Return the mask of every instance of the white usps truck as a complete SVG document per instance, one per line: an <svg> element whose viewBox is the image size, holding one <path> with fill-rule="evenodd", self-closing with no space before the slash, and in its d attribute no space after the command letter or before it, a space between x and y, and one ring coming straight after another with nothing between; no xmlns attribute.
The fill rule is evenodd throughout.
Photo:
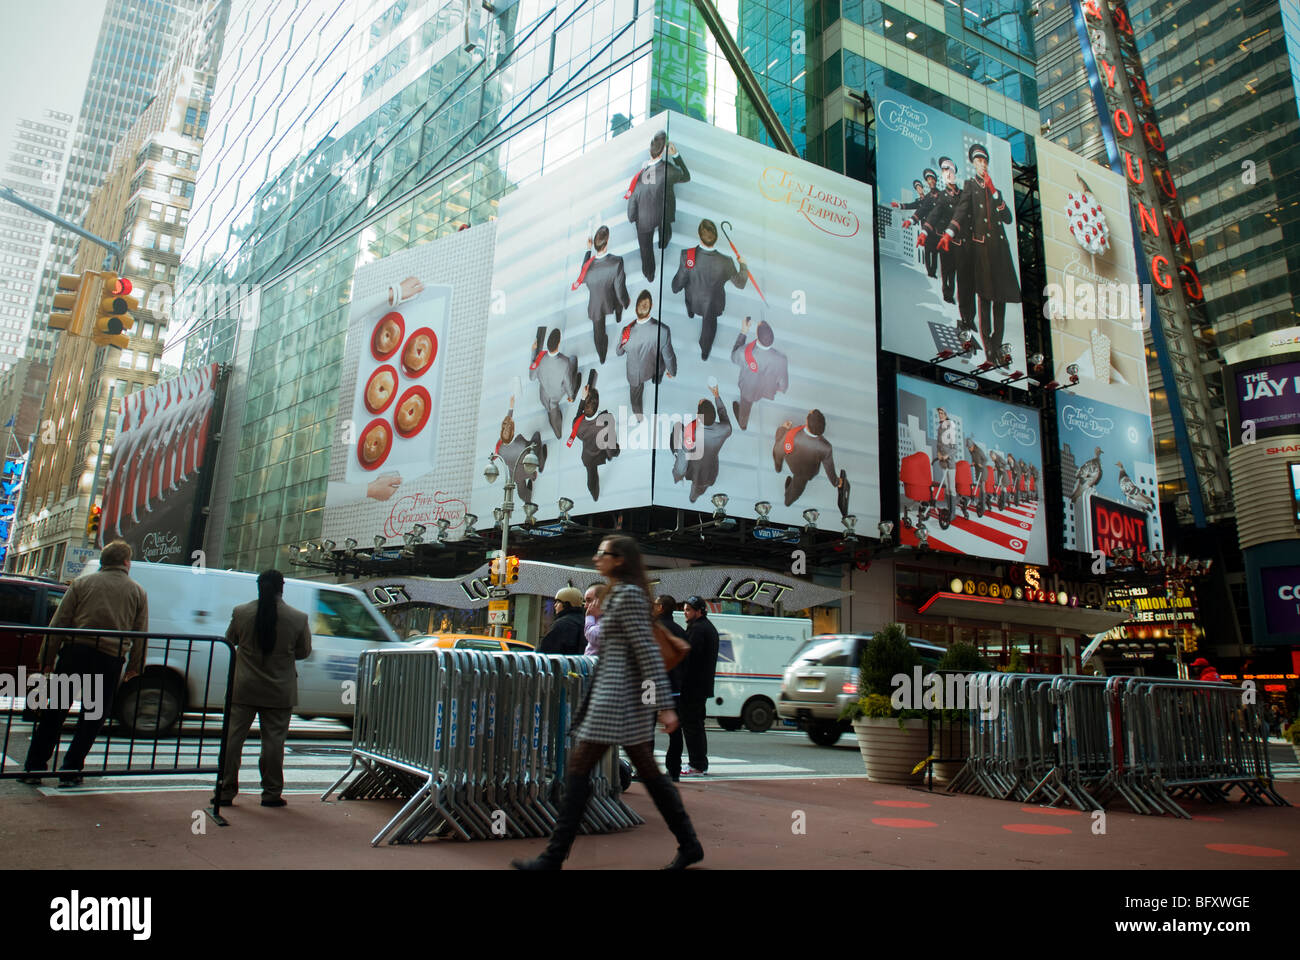
<svg viewBox="0 0 1300 960"><path fill-rule="evenodd" d="M797 618L711 614L709 618L719 633L719 650L713 697L707 703L705 716L713 718L726 730L737 730L743 727L754 732L767 731L777 719L776 709L784 672L800 649L805 646L812 636L811 620ZM684 614L679 611L673 615L679 624L686 626Z"/></svg>

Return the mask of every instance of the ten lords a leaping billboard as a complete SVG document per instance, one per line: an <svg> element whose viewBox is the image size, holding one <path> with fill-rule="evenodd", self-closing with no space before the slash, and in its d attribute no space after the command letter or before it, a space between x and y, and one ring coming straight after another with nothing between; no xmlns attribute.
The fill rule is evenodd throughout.
<svg viewBox="0 0 1300 960"><path fill-rule="evenodd" d="M518 498L548 516L561 496L573 500L577 514L655 504L709 511L714 494L727 494L730 513L752 515L752 503L768 501L773 522L805 524L811 507L822 529L841 529L841 518L851 512L869 530L879 514L871 188L691 119L668 113L636 127L505 199L501 204L494 267L494 315L486 335L474 453L477 463L495 453L516 481ZM472 511L485 516L501 503L501 488L476 480ZM530 448L541 464L532 480L519 465Z"/></svg>

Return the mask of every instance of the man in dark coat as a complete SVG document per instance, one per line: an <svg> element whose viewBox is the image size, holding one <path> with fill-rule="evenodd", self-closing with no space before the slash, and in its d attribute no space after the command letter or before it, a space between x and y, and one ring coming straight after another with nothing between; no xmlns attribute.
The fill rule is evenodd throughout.
<svg viewBox="0 0 1300 960"><path fill-rule="evenodd" d="M677 601L670 594L657 597L652 608L652 615L655 620L676 637L683 640L687 640L687 632L673 619L673 614L677 607ZM684 739L680 724L669 736L669 743L664 764L668 773L675 781L680 779L681 769L681 761ZM688 657L667 673L674 700L674 709L678 710L680 716L680 693Z"/></svg>
<svg viewBox="0 0 1300 960"><path fill-rule="evenodd" d="M746 344L751 318L745 317L741 331L733 346L731 361L740 367L738 385L740 396L739 402L733 401L733 408L740 430L746 430L753 404L762 399L772 399L788 390L788 363L785 354L773 347L774 335L770 325L764 320L758 325L756 339Z"/></svg>
<svg viewBox="0 0 1300 960"><path fill-rule="evenodd" d="M985 359L1002 366L1006 352L1004 337L1006 303L1021 303L1021 292L1014 259L1003 224L1012 223L1012 214L1006 200L994 185L987 169L989 154L984 145L974 144L968 154L976 175L966 181L950 222L938 244L938 250L950 249L952 237L963 232L971 246L973 285L977 300Z"/></svg>
<svg viewBox="0 0 1300 960"><path fill-rule="evenodd" d="M824 437L826 426L825 417L819 409L809 411L805 424L796 427L788 420L777 428L773 452L775 468L778 474L787 463L792 473L785 481L785 505L789 506L802 494L808 482L816 476L819 469L823 469L831 483L838 490L845 481L845 477L836 475L831 444Z"/></svg>
<svg viewBox="0 0 1300 960"><path fill-rule="evenodd" d="M628 220L636 225L643 274L647 282L654 281L656 260L652 240L655 230L659 231L658 249L662 250L668 245L675 216L675 184L689 182L690 175L674 144L667 142L665 130L654 135L649 148L650 157L633 179L625 198L628 199Z"/></svg>
<svg viewBox="0 0 1300 960"><path fill-rule="evenodd" d="M557 440L562 436L562 418L561 403L565 401L572 402L580 383L577 359L560 353L561 334L558 327L549 332L544 351L535 341L530 352L529 379L538 381L539 401L547 413L548 419Z"/></svg>
<svg viewBox="0 0 1300 960"><path fill-rule="evenodd" d="M913 215L903 222L902 226L906 228L914 222L923 225L934 209L942 192L937 188L938 176L932 168L926 168L923 174L925 181L924 189L918 181L914 181L913 186L917 189L918 199L908 204L891 203L892 207L916 211ZM927 244L925 248L924 261L928 275L933 279L937 273L937 248Z"/></svg>
<svg viewBox="0 0 1300 960"><path fill-rule="evenodd" d="M513 413L515 399L512 395L510 402L510 408L502 423L498 441L495 446L495 451L503 460L515 483L522 501L528 503L533 502L532 491L536 477L530 478L522 463L524 452L531 445L539 461L538 476L545 468L547 453L546 445L542 442L540 431L535 431L530 439L515 433Z"/></svg>
<svg viewBox="0 0 1300 960"><path fill-rule="evenodd" d="M703 399L699 401L696 418L686 424L674 427L672 439L675 462L673 470L674 483L688 478L691 482L690 502L694 502L718 479L720 450L733 431L717 386L712 386L713 400Z"/></svg>
<svg viewBox="0 0 1300 960"><path fill-rule="evenodd" d="M719 646L719 633L707 617L707 603L700 596L692 596L687 600L684 611L687 622L686 639L691 649L684 662L679 708L679 715L690 766L680 772L683 776L704 775L708 770L707 739L704 725L707 700L714 696L714 683Z"/></svg>
<svg viewBox="0 0 1300 960"><path fill-rule="evenodd" d="M556 616L551 628L541 640L537 650L541 654L581 655L585 647L584 627L585 623L584 607L582 595L575 587L564 587L555 594L555 612Z"/></svg>
<svg viewBox="0 0 1300 960"><path fill-rule="evenodd" d="M917 242L938 253L943 298L945 302L958 304L961 320L958 330L959 334L966 330L975 331L975 299L969 260L969 247L963 244L961 236L953 236L947 249L939 249L939 236L951 221L962 192L957 183L957 167L949 157L941 157L939 162L945 180L929 213L921 223L922 233Z"/></svg>
<svg viewBox="0 0 1300 960"><path fill-rule="evenodd" d="M748 273L746 261L740 257L738 269L729 256L714 249L718 236L716 225L710 220L703 219L697 231L702 244L681 251L678 271L672 280L672 291L676 293L684 291L688 317L703 316L700 343L702 359L707 360L716 337L718 316L725 310L725 286L729 281L742 290L746 284Z"/></svg>
<svg viewBox="0 0 1300 960"><path fill-rule="evenodd" d="M617 440L617 426L613 415L607 410L600 410L599 392L590 384L583 388L579 413L575 416L567 443L570 448L576 439L581 441L581 460L586 470L588 489L595 501L599 499L600 484L597 469L618 455L620 450Z"/></svg>
<svg viewBox="0 0 1300 960"><path fill-rule="evenodd" d="M630 303L626 282L623 257L608 253L609 228L602 224L588 242L588 248L579 278L573 285L574 290L583 285L587 287L589 295L588 314L593 326L593 335L599 360L603 365L607 354L608 342L606 322L611 313L617 323L621 323L621 313ZM594 241L594 257L591 249Z"/></svg>
<svg viewBox="0 0 1300 960"><path fill-rule="evenodd" d="M677 373L677 362L673 348L670 328L651 316L653 299L648 290L641 290L636 302L637 321L624 328L616 351L618 356L626 356L631 408L638 421L644 419L643 412L644 387L647 382L660 383L666 374L671 380Z"/></svg>

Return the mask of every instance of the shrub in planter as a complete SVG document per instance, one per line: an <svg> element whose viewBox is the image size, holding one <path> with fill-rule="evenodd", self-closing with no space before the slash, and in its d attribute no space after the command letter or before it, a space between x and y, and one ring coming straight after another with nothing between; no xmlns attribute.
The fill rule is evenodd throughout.
<svg viewBox="0 0 1300 960"><path fill-rule="evenodd" d="M923 711L896 708L892 702L893 678L898 675L910 676L914 667L921 665L920 656L908 641L903 627L898 624L889 624L873 635L864 652L859 677L860 698L846 712L846 719L853 720L868 777L874 781L892 783L920 783L921 775L910 772L917 763L925 760L928 740Z"/></svg>

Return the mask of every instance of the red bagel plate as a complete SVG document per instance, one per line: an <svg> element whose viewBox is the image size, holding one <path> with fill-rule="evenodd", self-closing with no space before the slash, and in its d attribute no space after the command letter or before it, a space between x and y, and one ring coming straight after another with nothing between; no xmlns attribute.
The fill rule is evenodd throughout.
<svg viewBox="0 0 1300 960"><path fill-rule="evenodd" d="M422 327L412 332L410 336L404 343L401 361L402 371L409 377L415 378L423 375L433 364L436 359L438 351L438 341L436 335L430 327ZM429 339L431 346L430 355L427 362L420 368L411 368L406 361L406 352L413 340L422 335L426 335Z"/></svg>
<svg viewBox="0 0 1300 960"><path fill-rule="evenodd" d="M372 355L376 360L383 361L388 360L400 349L405 337L405 325L403 316L394 310L383 316L373 329L370 339L370 350ZM398 329L397 343L392 349L385 352L380 350L376 341L380 331L388 321L395 323Z"/></svg>
<svg viewBox="0 0 1300 960"><path fill-rule="evenodd" d="M362 430L358 440L357 453L358 462L365 470L374 470L380 468L391 452L393 444L393 428L385 419L375 419ZM374 462L367 462L363 453L366 438L374 427L382 428L385 440L382 452Z"/></svg>
<svg viewBox="0 0 1300 960"><path fill-rule="evenodd" d="M363 396L363 404L370 413L377 415L383 413L392 403L397 394L396 388L401 384L396 370L391 364L385 364L375 370L367 381ZM379 375L386 372L391 375L393 388L385 402L377 408L371 405L369 395L371 386Z"/></svg>
<svg viewBox="0 0 1300 960"><path fill-rule="evenodd" d="M409 387L401 396L394 410L394 425L398 434L404 438L410 438L419 433L426 425L431 414L431 400L428 392L422 385ZM424 408L422 415L414 427L408 431L401 428L397 423L397 417L404 403L413 396L417 396L422 399Z"/></svg>

